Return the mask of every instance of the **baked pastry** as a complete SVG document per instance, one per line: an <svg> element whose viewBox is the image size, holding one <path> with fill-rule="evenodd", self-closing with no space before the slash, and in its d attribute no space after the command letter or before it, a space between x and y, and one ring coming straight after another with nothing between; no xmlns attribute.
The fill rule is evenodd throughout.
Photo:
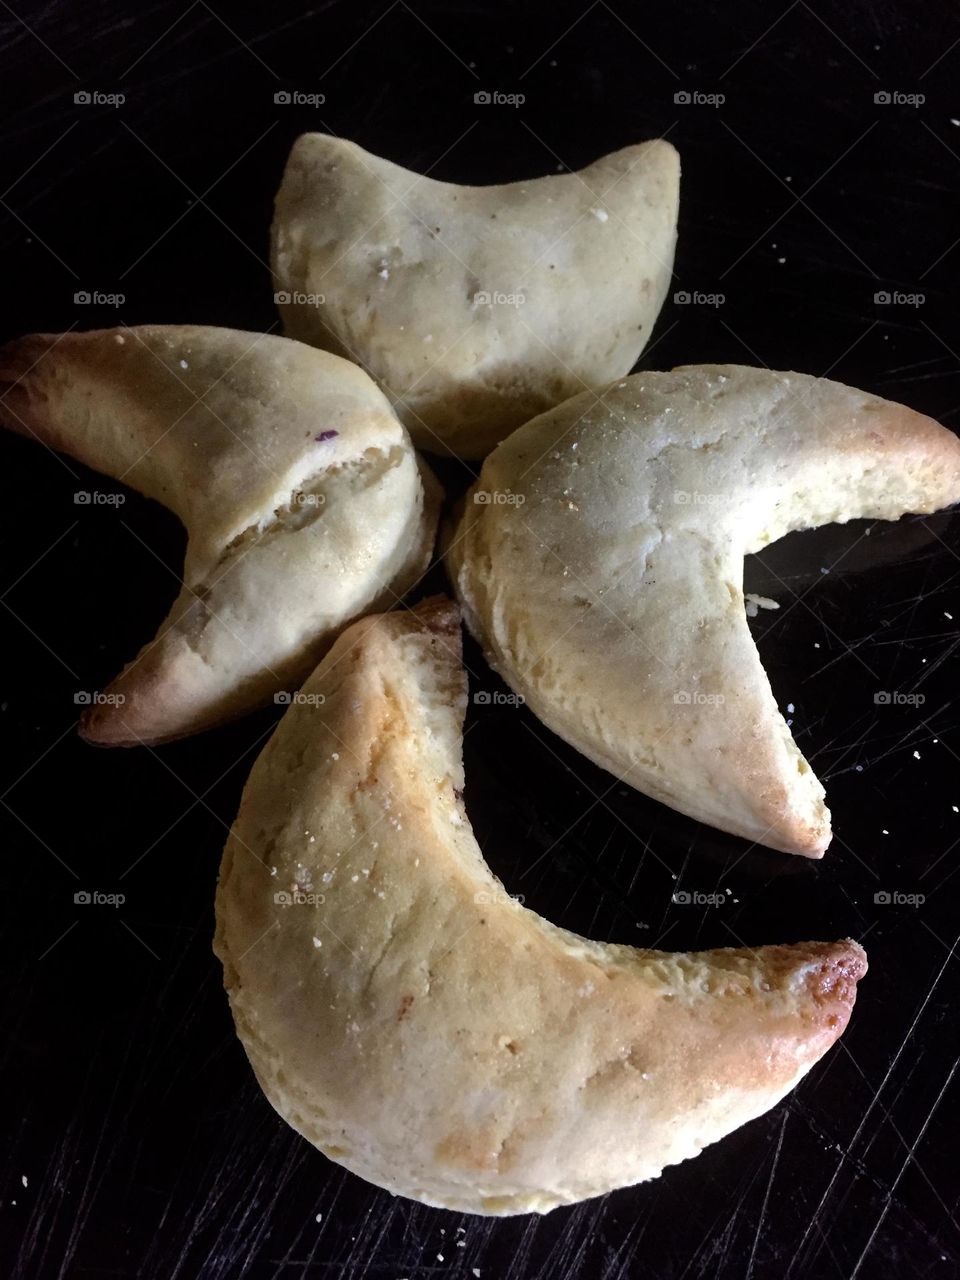
<svg viewBox="0 0 960 1280"><path fill-rule="evenodd" d="M693 366L666 372L637 374L595 395L585 393L525 425L488 457L449 545L448 566L467 621L495 668L550 728L597 763L652 797L705 823L779 850L820 858L831 839L823 788L797 747L777 706L745 620L742 558L790 531L858 517L895 519L905 512L928 513L960 499L960 442L951 432L914 411L824 379L736 366Z"/></svg>
<svg viewBox="0 0 960 1280"><path fill-rule="evenodd" d="M302 135L292 148L277 200L272 232L272 265L280 310L288 335L355 359L381 384L419 448L476 459L526 419L589 387L596 387L628 372L648 340L671 279L678 207L679 157L670 143L658 140L623 148L577 172L488 187L459 186L419 176L337 137L314 133Z"/></svg>
<svg viewBox="0 0 960 1280"><path fill-rule="evenodd" d="M367 610L389 608L418 579L430 558L439 508L439 486L419 465L406 432L368 376L347 361L285 338L196 326L152 326L19 339L0 351L0 417L5 424L120 480L171 508L190 534L180 594L157 634L82 718L81 733L102 745L131 745L177 738L238 715L279 692L294 690L341 628Z"/></svg>
<svg viewBox="0 0 960 1280"><path fill-rule="evenodd" d="M437 598L414 610L363 619L344 633L304 687L307 701L291 706L252 770L224 855L218 890L216 942L238 1033L266 1096L283 1118L328 1156L380 1187L432 1205L489 1216L544 1211L656 1176L776 1104L835 1042L848 1020L867 961L852 940L678 954L597 943L559 929L512 899L484 862L464 809L461 745L466 696L457 609Z"/></svg>

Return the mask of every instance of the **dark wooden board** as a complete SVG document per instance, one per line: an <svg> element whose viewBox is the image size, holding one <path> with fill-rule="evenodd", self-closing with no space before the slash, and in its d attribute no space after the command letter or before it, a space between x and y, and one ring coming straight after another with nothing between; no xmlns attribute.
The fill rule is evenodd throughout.
<svg viewBox="0 0 960 1280"><path fill-rule="evenodd" d="M272 712L158 751L94 751L75 737L76 691L100 688L151 632L174 594L184 539L170 515L129 493L122 508L74 505L91 474L23 440L4 437L3 448L2 774L3 1109L7 1136L0 1194L0 1268L11 1277L149 1278L450 1277L490 1280L733 1280L955 1276L960 1272L957 1055L960 721L956 707L960 523L952 514L794 535L746 565L747 586L781 601L752 624L781 706L792 702L794 734L826 782L838 837L821 865L760 850L696 825L621 787L512 706L472 706L466 748L468 808L489 861L511 890L559 924L605 939L679 949L855 935L867 945L872 966L845 1038L781 1106L655 1182L541 1218L484 1221L398 1201L331 1164L283 1125L260 1095L232 1027L210 943L218 857L250 763L276 719ZM960 19L952 5L891 3L581 4L183 4L53 3L1 9L3 333L187 320L260 330L277 326L266 260L271 203L291 141L305 129L333 130L405 165L452 181L486 183L575 168L618 146L664 133L681 149L684 176L675 290L724 295L722 306L666 304L643 367L727 360L828 375L905 402L958 428L960 344L956 312L960 225ZM724 908L692 909L670 901L676 889L731 890ZM74 893L95 888L127 896L119 909L75 905ZM518 107L476 104L474 94L496 89L526 97ZM496 687L475 648L467 648L476 688ZM75 304L81 291L125 295L119 306ZM922 694L922 704L878 705L879 690ZM322 107L275 102L290 90L325 95ZM471 478L466 466L441 468L452 496ZM920 305L875 302L881 292L924 295ZM893 891L924 895L918 907L875 900ZM125 95L121 105L74 100L77 93ZM682 93L724 95L718 106L675 100ZM923 95L924 102L877 101L876 94Z"/></svg>

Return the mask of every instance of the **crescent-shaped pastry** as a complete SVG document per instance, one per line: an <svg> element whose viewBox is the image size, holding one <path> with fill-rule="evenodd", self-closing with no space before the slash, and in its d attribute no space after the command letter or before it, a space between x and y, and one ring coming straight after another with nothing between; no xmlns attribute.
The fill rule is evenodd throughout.
<svg viewBox="0 0 960 1280"><path fill-rule="evenodd" d="M668 372L636 374L595 396L586 393L523 426L488 457L449 546L448 566L468 623L496 669L552 730L623 781L693 818L779 850L820 858L831 839L823 788L794 742L775 700L746 622L742 588L743 557L789 532L858 517L894 519L907 512L928 513L960 500L960 441L949 431L917 412L821 378L735 366L692 366Z"/></svg>
<svg viewBox="0 0 960 1280"><path fill-rule="evenodd" d="M284 338L209 327L153 326L54 336L35 334L0 350L0 417L4 424L107 474L171 508L189 534L181 592L156 636L109 686L80 722L83 736L102 745L131 745L177 738L234 717L281 691L295 688L343 626L373 608L388 608L421 576L432 550L439 505L438 485L418 463L407 433L367 374L347 361Z"/></svg>
<svg viewBox="0 0 960 1280"><path fill-rule="evenodd" d="M382 386L419 448L477 459L524 421L581 391L628 373L648 340L671 279L678 209L679 159L673 147L662 139L626 147L577 172L488 187L461 186L419 176L340 138L316 133L302 135L293 146L276 202L272 234L272 263L278 302L287 334L357 360Z"/></svg>
<svg viewBox="0 0 960 1280"><path fill-rule="evenodd" d="M305 700L290 708L252 770L224 855L218 891L216 941L238 1033L268 1100L291 1125L330 1157L380 1187L433 1205L490 1216L543 1211L651 1178L775 1105L834 1043L848 1021L866 956L852 940L678 954L594 942L556 927L509 897L484 861L463 806L462 726L466 701L458 611L442 598L408 611L364 619L344 633L304 687Z"/></svg>

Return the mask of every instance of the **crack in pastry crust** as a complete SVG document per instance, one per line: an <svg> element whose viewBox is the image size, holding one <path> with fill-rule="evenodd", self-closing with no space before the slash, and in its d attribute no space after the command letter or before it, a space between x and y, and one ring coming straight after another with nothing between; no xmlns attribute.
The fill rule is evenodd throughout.
<svg viewBox="0 0 960 1280"><path fill-rule="evenodd" d="M408 436L371 380L350 363L284 338L193 326L148 326L55 336L33 335L0 351L0 382L6 385L2 414L5 424L124 482L169 507L183 521L189 534L181 590L157 635L107 688L108 699L90 707L80 723L83 735L96 743L130 745L176 738L234 717L301 681L343 627L369 609L389 608L414 584L429 563L439 505L439 486L413 451Z"/></svg>

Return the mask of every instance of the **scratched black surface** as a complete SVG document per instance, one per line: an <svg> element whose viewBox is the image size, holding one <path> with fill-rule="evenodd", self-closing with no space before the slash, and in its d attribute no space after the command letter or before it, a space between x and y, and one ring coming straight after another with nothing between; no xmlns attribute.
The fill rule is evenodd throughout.
<svg viewBox="0 0 960 1280"><path fill-rule="evenodd" d="M959 1274L956 1027L960 748L955 698L960 610L960 518L948 515L795 534L746 565L747 587L781 602L752 623L778 698L828 788L837 837L822 865L750 848L666 811L589 765L525 713L494 705L470 711L467 805L488 858L509 889L555 921L600 938L674 948L855 936L867 944L872 966L846 1037L783 1105L655 1182L541 1218L483 1221L395 1200L330 1164L278 1120L258 1092L231 1025L210 943L218 855L250 762L276 719L272 712L158 751L93 751L74 736L76 690L100 688L151 632L174 595L184 538L169 515L130 493L123 508L77 508L73 492L94 485L89 473L17 438L3 438L3 727L3 1106L6 1134L0 1213L2 1273L18 1277L391 1277L574 1278L952 1277ZM675 289L725 295L722 306L666 304L645 367L721 359L833 375L960 425L957 312L960 22L947 4L631 5L328 4L304 6L60 3L1 11L3 334L153 321L214 323L261 330L276 324L265 260L271 202L290 142L305 128L331 129L412 168L461 183L507 180L576 167L617 146L665 133L681 148L684 173ZM677 889L730 890L724 907L695 909L670 902ZM74 906L74 892L94 888L127 895L121 909ZM120 307L74 305L79 289L126 295ZM324 93L323 107L275 104L277 91ZM475 92L524 93L521 107L474 104ZM74 103L82 90L125 94L122 107ZM475 687L496 687L475 648L467 650ZM925 295L922 305L875 303L882 290ZM675 103L681 92L725 95L721 106ZM921 906L876 903L880 892L925 895ZM879 690L922 695L923 703L877 704ZM466 467L442 467L451 494L467 483ZM925 95L923 104L874 101L879 92Z"/></svg>

